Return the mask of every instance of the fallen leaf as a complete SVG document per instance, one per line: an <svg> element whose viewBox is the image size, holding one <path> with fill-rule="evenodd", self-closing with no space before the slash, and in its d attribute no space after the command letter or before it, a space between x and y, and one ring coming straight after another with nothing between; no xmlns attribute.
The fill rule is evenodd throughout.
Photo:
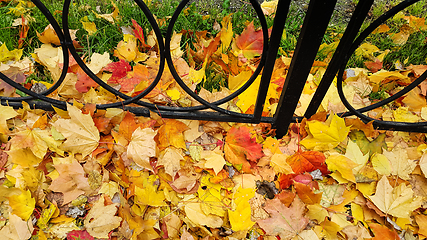
<svg viewBox="0 0 427 240"><path fill-rule="evenodd" d="M88 192L92 190L91 189L82 166L74 159L72 158L70 163L54 164L55 169L58 171L59 175L58 177L54 179L49 187L50 190L57 192L62 192L64 195L64 203L67 203L75 199L79 196Z"/></svg>
<svg viewBox="0 0 427 240"><path fill-rule="evenodd" d="M349 132L350 128L345 125L345 121L341 118L334 114L330 116L326 122L320 122L316 120L311 121L307 121L307 125L310 133L309 137L303 139L300 143L308 149L312 149L317 151L322 150L329 150L335 147L344 140L347 136Z"/></svg>
<svg viewBox="0 0 427 240"><path fill-rule="evenodd" d="M8 223L0 230L0 235L3 239L8 240L26 240L31 238L33 230L33 226L30 219L27 221L22 220L20 217L14 214L10 214Z"/></svg>
<svg viewBox="0 0 427 240"><path fill-rule="evenodd" d="M262 151L262 145L257 143L255 139L251 136L249 128L245 126L235 126L230 129L226 137L225 142L224 151L226 160L235 165L240 165L243 172L247 173L251 173L251 164L247 161L255 162L264 155Z"/></svg>
<svg viewBox="0 0 427 240"><path fill-rule="evenodd" d="M89 115L83 114L77 107L67 104L67 110L69 115L71 119L59 119L52 124L67 140L62 144L60 148L66 151L69 151L73 153L81 153L85 157L90 154L95 150L99 143L100 138L98 129L95 126L92 117Z"/></svg>
<svg viewBox="0 0 427 240"><path fill-rule="evenodd" d="M115 215L117 211L117 207L116 204L105 205L103 196L93 205L93 206L89 211L84 220L84 225L86 229L90 235L96 238L109 238L109 232L119 226L122 220L122 218Z"/></svg>
<svg viewBox="0 0 427 240"><path fill-rule="evenodd" d="M279 199L268 200L264 209L269 213L271 217L263 220L258 220L257 222L262 229L269 235L275 236L278 235L283 239L290 239L299 234L303 230L304 230L309 221L309 219L304 216L305 209L305 205L299 198L295 198L293 202L289 208L282 204Z"/></svg>
<svg viewBox="0 0 427 240"><path fill-rule="evenodd" d="M21 191L23 192L19 195L13 195L9 197L8 196L10 208L11 206L12 208L12 213L19 217L23 220L26 221L29 219L33 212L35 207L35 199L31 197L31 193L28 189L27 191Z"/></svg>
<svg viewBox="0 0 427 240"><path fill-rule="evenodd" d="M383 176L380 181L378 181L376 190L375 195L369 197L370 200L383 212L390 215L401 218L409 218L412 211L421 206L422 197L414 196L412 189L408 187L403 183L393 189L386 176Z"/></svg>
<svg viewBox="0 0 427 240"><path fill-rule="evenodd" d="M330 173L329 172L325 163L325 159L326 159L323 153L316 151L309 151L301 152L303 151L298 151L293 155L286 159L287 162L292 168L295 173L296 174L300 174L306 172L311 172L317 169L318 169L324 174Z"/></svg>
<svg viewBox="0 0 427 240"><path fill-rule="evenodd" d="M145 129L138 128L133 132L132 137L127 149L127 156L131 159L138 165L147 169L152 170L153 169L150 163L150 157L156 156L156 143L153 138L156 136L157 132L150 128L143 128Z"/></svg>

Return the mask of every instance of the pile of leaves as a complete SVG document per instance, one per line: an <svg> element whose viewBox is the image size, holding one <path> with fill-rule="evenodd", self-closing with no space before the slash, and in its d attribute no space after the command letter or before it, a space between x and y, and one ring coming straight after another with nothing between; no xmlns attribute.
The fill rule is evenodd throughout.
<svg viewBox="0 0 427 240"><path fill-rule="evenodd" d="M71 59L64 82L50 97L70 102L65 110L55 109L55 113L34 109L24 102L20 109L0 105L0 236L5 239L243 239L422 239L427 237L427 218L425 211L427 180L427 147L424 134L378 131L356 119L343 119L332 113L346 111L338 99L335 85L331 86L317 115L291 126L287 135L280 139L274 138L274 132L267 123L254 125L205 121L165 119L153 113L149 117L138 117L121 109L96 110L95 104L121 101L100 87ZM215 101L235 91L249 79L258 63L263 41L261 31L250 22L240 35L235 34L228 15L218 25L219 33L184 31L173 34L171 48L176 70L187 85L208 101ZM122 29L124 34L113 53L97 53L81 58L96 75L130 97L144 90L157 76L159 52L153 32L146 34L135 20L132 25ZM347 69L344 91L355 107L365 106L390 95L410 83L427 69L425 65L408 65L397 62L394 71L385 71L381 64L388 52L380 50L370 43L364 43L356 52L356 56L365 61L368 69ZM37 38L43 44L32 53L33 61L27 57L22 58L22 49L8 50L4 44L0 49L0 71L29 89L48 89L59 77L63 67L62 51L57 36L50 25ZM372 117L388 120L416 122L427 118L426 84L421 85L394 103L368 113ZM153 103L175 106L191 106L198 105L178 86L167 68L159 84L145 99ZM337 42L322 45L321 49L327 57L314 63L296 113L303 113L323 74ZM283 56L277 59L263 115L272 116L290 63L290 57ZM260 78L240 96L221 106L232 111L251 113ZM399 16L408 24L399 36L407 36L423 29L425 20L409 16ZM41 69L48 73L51 81L38 81L27 77ZM20 92L2 82L0 86L3 96L19 96ZM115 10L109 14L96 14L101 18L113 22L121 15ZM275 1L263 4L264 14L274 14ZM89 34L97 33L96 25L87 19L84 29ZM187 48L181 44L182 37L191 35L194 42ZM216 79L209 76L219 76L221 84L209 90L204 88ZM397 46L405 42L395 33L389 33ZM21 15L21 25L25 36L25 16ZM383 25L378 31L388 34ZM75 38L76 47L81 42Z"/></svg>

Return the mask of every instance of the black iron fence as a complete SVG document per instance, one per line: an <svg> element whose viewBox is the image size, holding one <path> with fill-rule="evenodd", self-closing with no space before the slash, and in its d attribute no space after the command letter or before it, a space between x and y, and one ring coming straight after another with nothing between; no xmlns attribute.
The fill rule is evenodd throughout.
<svg viewBox="0 0 427 240"><path fill-rule="evenodd" d="M66 75L70 60L68 52L70 52L79 65L87 75L103 88L121 98L119 102L96 105L97 109L118 108L124 108L138 115L149 116L151 111L156 112L164 118L192 119L218 121L257 123L263 122L272 124L278 136L282 136L286 133L290 123L302 119L294 114L296 108L311 68L335 7L337 0L311 0L306 14L278 104L276 112L273 117L263 117L262 113L275 63L291 0L280 0L278 4L271 34L269 38L266 20L258 1L250 0L261 24L264 40L263 50L259 64L253 74L243 86L228 96L214 102L210 102L202 98L185 84L176 71L172 59L170 46L174 25L189 0L181 1L170 20L164 40L158 24L143 0L134 0L145 15L152 27L158 40L158 45L160 57L159 69L156 78L145 90L133 97L127 95L115 89L97 77L85 64L76 51L71 38L68 23L69 9L71 0L65 0L62 15L62 28L41 1L33 0L34 4L39 8L53 27L60 40L63 51L63 59L64 65L61 75L51 88L41 93L37 93L27 89L1 73L0 78L13 87L28 95L27 97L0 97L1 104L20 107L22 101L28 102L32 107L49 110L54 106L65 109L66 102L49 97L63 82ZM340 97L348 112L339 114L344 117L354 115L366 122L373 121L374 126L378 128L407 131L427 132L427 122L413 123L383 121L369 117L363 113L382 106L395 100L407 93L427 78L426 72L406 87L392 96L370 106L359 109L353 108L344 96L342 85L342 79L349 58L366 37L389 18L419 0L407 0L402 2L371 23L363 32L359 33L361 27L372 5L375 0L364 0L359 2L319 85L304 115L308 118L316 113L322 101L334 78L338 74L337 86ZM141 100L151 92L159 82L167 63L175 80L184 91L201 105L186 107L176 107L152 104ZM246 90L255 80L262 71L261 80L253 114L244 114L225 109L219 106L233 99Z"/></svg>

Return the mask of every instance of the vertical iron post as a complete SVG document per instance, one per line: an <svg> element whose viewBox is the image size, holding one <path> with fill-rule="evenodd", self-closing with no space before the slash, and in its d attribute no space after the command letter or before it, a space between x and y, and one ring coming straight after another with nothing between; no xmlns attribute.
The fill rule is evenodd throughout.
<svg viewBox="0 0 427 240"><path fill-rule="evenodd" d="M343 64L343 60L348 52L362 25L364 20L372 5L375 0L367 0L363 1L360 1L356 8L346 29L327 68L317 89L303 117L309 118L315 114L328 90L339 68Z"/></svg>
<svg viewBox="0 0 427 240"><path fill-rule="evenodd" d="M283 32L286 20L288 13L291 0L280 0L277 7L272 30L268 45L268 50L265 64L263 70L260 83L259 90L257 96L254 112L254 118L255 122L259 122L261 118L269 86L275 63ZM264 41L268 41L265 38Z"/></svg>
<svg viewBox="0 0 427 240"><path fill-rule="evenodd" d="M285 135L291 121L307 78L326 30L336 4L337 0L330 0L326 1L322 0L311 0L306 15L297 44L283 88L274 118L273 123L273 127L277 129L276 133L279 138Z"/></svg>

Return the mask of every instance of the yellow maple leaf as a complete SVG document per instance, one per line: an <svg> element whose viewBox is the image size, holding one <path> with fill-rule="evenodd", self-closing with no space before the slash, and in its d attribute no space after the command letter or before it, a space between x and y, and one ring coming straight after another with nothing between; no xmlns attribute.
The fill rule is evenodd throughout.
<svg viewBox="0 0 427 240"><path fill-rule="evenodd" d="M399 107L398 109L394 110L393 111L393 116L395 121L408 122L418 122L420 119L420 117L414 114L408 110L408 107Z"/></svg>
<svg viewBox="0 0 427 240"><path fill-rule="evenodd" d="M35 199L31 197L31 193L28 189L27 191L21 191L23 192L19 195L15 195L8 197L9 201L9 204L12 208L12 213L15 214L21 218L25 221L29 219L33 212L35 207Z"/></svg>
<svg viewBox="0 0 427 240"><path fill-rule="evenodd" d="M99 238L109 238L109 232L114 229L120 226L122 218L117 216L114 216L117 211L117 207L116 204L112 204L105 206L103 197L101 197L93 206L89 211L84 220L84 225L89 234L94 237Z"/></svg>
<svg viewBox="0 0 427 240"><path fill-rule="evenodd" d="M97 74L106 66L113 61L110 60L110 56L108 52L104 52L102 55L98 53L94 53L92 54L90 63L87 64L88 68L95 74Z"/></svg>
<svg viewBox="0 0 427 240"><path fill-rule="evenodd" d="M28 147L23 149L17 149L9 151L7 153L10 157L12 162L23 167L29 167L38 165L42 160L42 158L37 158Z"/></svg>
<svg viewBox="0 0 427 240"><path fill-rule="evenodd" d="M280 153L276 153L271 157L270 164L270 165L276 173L289 174L293 174L294 172L292 169L292 167L286 161L289 156L290 155Z"/></svg>
<svg viewBox="0 0 427 240"><path fill-rule="evenodd" d="M89 115L84 114L76 107L72 105L67 105L67 110L69 115L72 119L60 119L56 121L53 125L67 140L61 145L61 148L66 151L69 151L73 153L81 153L85 157L90 154L95 150L98 145L100 138L99 131L95 126L92 117Z"/></svg>
<svg viewBox="0 0 427 240"><path fill-rule="evenodd" d="M3 43L0 47L0 62L15 61L21 60L20 59L23 53L23 49L15 49L11 51L9 51L5 43Z"/></svg>
<svg viewBox="0 0 427 240"><path fill-rule="evenodd" d="M249 199L253 198L255 194L255 189L250 188L242 189L240 186L235 194L234 193L233 200L235 206L234 210L228 210L228 214L231 226L233 231L241 231L250 229L255 223L251 219L251 208L249 203Z"/></svg>
<svg viewBox="0 0 427 240"><path fill-rule="evenodd" d="M363 154L356 142L351 141L348 141L345 156L346 157L351 160L355 163L359 165L355 167L352 170L354 174L358 173L360 169L364 167L367 162L369 158L369 153L368 153L364 155Z"/></svg>
<svg viewBox="0 0 427 240"><path fill-rule="evenodd" d="M165 197L163 191L159 191L156 186L151 183L147 181L144 185L144 189L137 186L135 186L136 203L141 206L155 206L157 207L166 205L164 201Z"/></svg>
<svg viewBox="0 0 427 240"><path fill-rule="evenodd" d="M369 59L373 57L373 53L380 51L378 47L369 43L363 43L356 49L355 54L358 58L364 57Z"/></svg>
<svg viewBox="0 0 427 240"><path fill-rule="evenodd" d="M203 151L201 154L201 158L205 159L206 161L204 165L205 168L211 168L214 170L215 174L218 174L223 168L226 163L226 162L223 155L221 150L218 147L213 150L215 151Z"/></svg>
<svg viewBox="0 0 427 240"><path fill-rule="evenodd" d="M119 42L115 50L114 51L114 55L129 62L134 61L137 56L138 51L136 39L135 37L131 35L125 34L125 36L126 40L123 40Z"/></svg>
<svg viewBox="0 0 427 240"><path fill-rule="evenodd" d="M27 129L23 131L17 133L11 140L11 150L21 150L28 147L37 158L43 159L46 154L48 149L61 155L65 153L58 147L61 145L62 141L55 140L52 136L51 130L46 129L42 130L38 128L34 129Z"/></svg>
<svg viewBox="0 0 427 240"><path fill-rule="evenodd" d="M202 209L201 204L201 203L196 202L192 202L185 205L184 210L188 219L192 222L197 225L203 226L204 225L213 228L217 228L221 227L223 223L223 219L221 217L211 214L205 214Z"/></svg>
<svg viewBox="0 0 427 240"><path fill-rule="evenodd" d="M346 138L351 128L345 125L345 121L341 118L334 114L329 116L328 120L325 122L320 122L315 120L306 122L308 126L310 135L304 139L300 143L308 149L312 149L316 151L322 151L329 150L336 147L340 143Z"/></svg>
<svg viewBox="0 0 427 240"><path fill-rule="evenodd" d="M91 22L89 21L87 16L83 17L80 21L82 23L83 29L84 29L88 32L89 36L93 35L97 31L96 24L93 22Z"/></svg>
<svg viewBox="0 0 427 240"><path fill-rule="evenodd" d="M385 155L379 153L375 153L372 157L371 160L374 170L378 172L381 175L389 176L392 170L391 167L390 163L386 156L383 156Z"/></svg>
<svg viewBox="0 0 427 240"><path fill-rule="evenodd" d="M394 147L391 152L387 151L384 151L383 154L390 162L391 168L392 169L391 174L396 175L405 180L409 180L410 179L409 174L414 170L417 165L416 161L414 160L409 160L407 151L404 149L398 147Z"/></svg>
<svg viewBox="0 0 427 240"><path fill-rule="evenodd" d="M346 179L350 181L355 182L355 177L353 173L353 168L357 167L359 164L354 163L353 161L343 155L339 154L331 154L325 161L327 165L329 170L334 171L338 171L344 179Z"/></svg>
<svg viewBox="0 0 427 240"><path fill-rule="evenodd" d="M414 193L411 187L407 187L404 182L398 186L394 188L391 186L386 176L383 176L380 181L378 181L376 190L375 195L369 197L370 200L383 212L399 218L409 218L412 211L420 207L422 202L422 197L414 196Z"/></svg>
<svg viewBox="0 0 427 240"><path fill-rule="evenodd" d="M277 7L278 1L279 0L273 0L271 1L265 1L261 4L261 8L264 14L268 16L274 13L275 13Z"/></svg>
<svg viewBox="0 0 427 240"><path fill-rule="evenodd" d="M143 167L150 170L153 170L150 164L150 157L156 156L156 143L153 138L156 136L157 132L150 128L146 128L142 129L138 128L132 133L132 137L127 149L127 156L135 162L138 166Z"/></svg>
<svg viewBox="0 0 427 240"><path fill-rule="evenodd" d="M221 22L222 27L221 29L220 36L221 44L217 51L217 53L220 52L226 52L228 49L230 45L233 38L234 33L232 27L232 22L230 21L231 13L230 15L224 16L224 17Z"/></svg>
<svg viewBox="0 0 427 240"><path fill-rule="evenodd" d="M0 133L3 134L7 134L9 131L6 120L16 117L18 114L13 108L8 106L4 106L0 105Z"/></svg>
<svg viewBox="0 0 427 240"><path fill-rule="evenodd" d="M112 199L115 193L119 192L119 187L118 183L111 181L109 182L104 182L101 187L98 193L103 193L107 195Z"/></svg>

